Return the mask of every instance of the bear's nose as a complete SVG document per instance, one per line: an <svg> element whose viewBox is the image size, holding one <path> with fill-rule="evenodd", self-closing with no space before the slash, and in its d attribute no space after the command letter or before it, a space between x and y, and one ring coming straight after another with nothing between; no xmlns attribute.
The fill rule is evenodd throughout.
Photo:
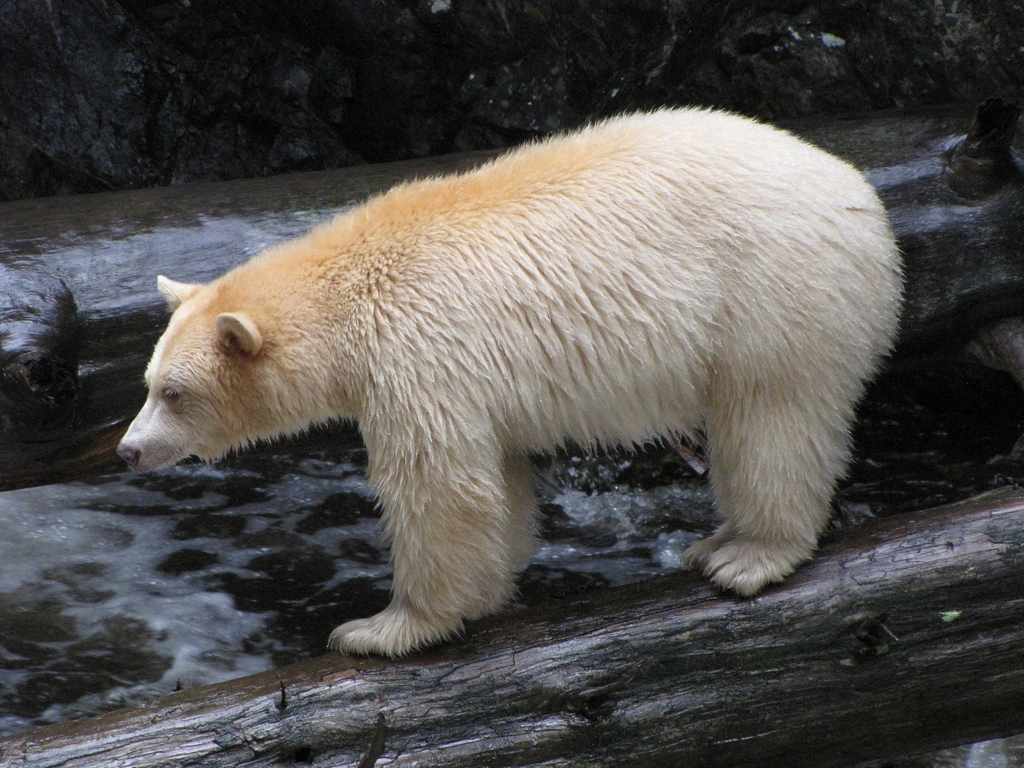
<svg viewBox="0 0 1024 768"><path fill-rule="evenodd" d="M133 468L136 467L141 457L141 450L122 441L119 445L116 453Z"/></svg>

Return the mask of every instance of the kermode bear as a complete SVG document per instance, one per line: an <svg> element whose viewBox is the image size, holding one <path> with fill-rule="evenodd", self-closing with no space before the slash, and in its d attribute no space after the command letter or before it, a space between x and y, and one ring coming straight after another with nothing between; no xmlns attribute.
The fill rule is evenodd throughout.
<svg viewBox="0 0 1024 768"><path fill-rule="evenodd" d="M456 634L467 620L499 610L515 593L515 576L534 551L537 510L528 451L547 451L571 439L582 445L632 444L704 428L711 446L711 483L723 526L688 551L688 558L718 585L745 596L785 576L810 557L830 515L830 496L847 463L854 406L894 340L901 290L899 256L883 209L873 190L852 167L787 133L732 114L693 109L670 109L612 119L563 137L524 146L468 173L405 183L289 242L274 246L207 285L157 281L174 313L146 371L149 397L118 451L138 471L169 465L193 454L209 461L251 443L340 418L359 422L394 564L392 603L382 612L335 628L329 643L339 651L399 655Z"/></svg>

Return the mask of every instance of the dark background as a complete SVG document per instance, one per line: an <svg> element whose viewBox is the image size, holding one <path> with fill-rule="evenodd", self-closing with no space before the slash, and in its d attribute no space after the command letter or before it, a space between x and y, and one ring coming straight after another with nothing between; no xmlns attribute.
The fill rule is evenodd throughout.
<svg viewBox="0 0 1024 768"><path fill-rule="evenodd" d="M771 120L1018 96L1024 89L1024 10L1018 0L855 0L710 2L703 0L82 0L0 0L0 200L49 195L266 175L507 145L604 115L666 104L717 105Z"/></svg>

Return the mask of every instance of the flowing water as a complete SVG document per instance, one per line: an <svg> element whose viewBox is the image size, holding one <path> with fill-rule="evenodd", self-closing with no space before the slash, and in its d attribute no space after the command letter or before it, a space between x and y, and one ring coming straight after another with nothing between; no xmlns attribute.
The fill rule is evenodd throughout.
<svg viewBox="0 0 1024 768"><path fill-rule="evenodd" d="M372 490L365 478L366 455L355 431L336 428L232 458L213 466L194 464L142 475L123 472L83 481L0 493L0 734L96 713L188 687L252 673L324 652L329 631L341 621L375 612L387 604L390 570L380 537ZM709 489L674 454L657 446L640 451L591 457L571 453L537 461L538 491L542 499L544 543L521 580L524 603L563 598L586 590L648 578L681 568L681 551L713 525ZM844 521L929 507L1024 478L1024 461L1014 447L1024 425L1024 400L1006 378L943 369L895 378L863 408L856 463L838 498Z"/></svg>

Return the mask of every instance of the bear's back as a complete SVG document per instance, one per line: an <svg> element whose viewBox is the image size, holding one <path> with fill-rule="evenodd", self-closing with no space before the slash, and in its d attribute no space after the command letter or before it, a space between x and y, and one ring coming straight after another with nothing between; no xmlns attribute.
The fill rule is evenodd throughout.
<svg viewBox="0 0 1024 768"><path fill-rule="evenodd" d="M769 378L782 369L820 377L831 366L857 366L886 348L894 330L899 288L898 265L884 213L869 185L848 165L784 132L729 114L699 110L664 110L605 121L572 134L522 147L472 172L404 184L329 223L280 253L266 255L270 262L288 262L301 277L295 290L306 294L320 313L362 323L366 348L357 356L369 361L375 394L397 413L423 402L422 392L464 411L486 411L490 420L515 426L514 443L544 447L570 434L581 440L639 440L695 420L705 408L709 378ZM286 282L275 267L274 285Z"/></svg>
<svg viewBox="0 0 1024 768"><path fill-rule="evenodd" d="M837 358L863 356L864 324L881 327L879 347L888 344L898 289L895 257L884 216L872 191L853 168L786 133L733 115L696 110L666 110L606 121L568 136L522 147L480 169L462 175L409 183L371 202L355 215L359 242L387 263L387 278L376 294L375 357L382 379L439 389L461 408L479 407L521 430L515 442L545 446L569 434L598 440L643 439L703 410L710 370L724 366L718 352L728 344L736 376L765 375L783 366L782 355L811 360L804 350L829 336ZM615 413L608 426L600 424L602 413Z"/></svg>

